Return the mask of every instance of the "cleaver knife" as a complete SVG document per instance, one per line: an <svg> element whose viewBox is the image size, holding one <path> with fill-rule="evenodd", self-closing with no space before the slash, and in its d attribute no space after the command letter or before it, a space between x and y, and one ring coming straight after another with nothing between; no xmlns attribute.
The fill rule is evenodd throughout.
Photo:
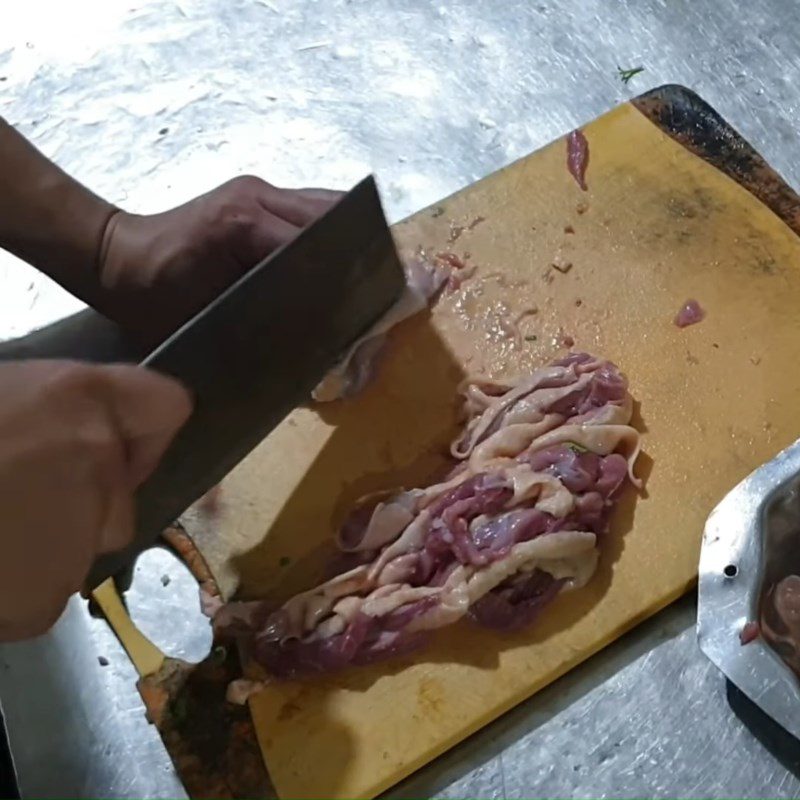
<svg viewBox="0 0 800 800"><path fill-rule="evenodd" d="M156 470L135 494L136 539L126 550L100 556L91 569L85 588L91 590L129 566L140 553L155 544L161 532L202 495L222 480L292 409L308 400L312 390L355 340L365 333L398 299L405 285L404 273L382 209L374 179L370 176L359 183L323 216L306 228L295 238L253 268L143 360L141 365L177 378L194 394L194 411L169 448Z"/></svg>

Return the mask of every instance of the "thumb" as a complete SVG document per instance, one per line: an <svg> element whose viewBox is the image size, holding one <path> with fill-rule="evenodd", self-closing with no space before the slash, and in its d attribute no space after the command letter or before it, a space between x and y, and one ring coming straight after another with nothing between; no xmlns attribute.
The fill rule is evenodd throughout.
<svg viewBox="0 0 800 800"><path fill-rule="evenodd" d="M142 367L122 365L110 365L102 368L106 378L107 402L126 448L128 484L132 491L146 480L156 467L178 431L188 419L192 411L192 401L189 393L177 380Z"/></svg>

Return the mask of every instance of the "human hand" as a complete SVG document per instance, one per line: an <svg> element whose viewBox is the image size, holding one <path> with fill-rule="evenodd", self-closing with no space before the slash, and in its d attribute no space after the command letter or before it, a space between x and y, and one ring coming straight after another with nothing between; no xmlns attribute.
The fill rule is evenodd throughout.
<svg viewBox="0 0 800 800"><path fill-rule="evenodd" d="M317 189L288 190L275 187L256 177L245 176L233 179L210 192L169 211L145 216L118 211L111 216L104 233L99 262L100 279L104 292L104 304L101 310L148 343L160 341L271 252L295 237L301 229L324 213L342 196L339 192Z"/></svg>
<svg viewBox="0 0 800 800"><path fill-rule="evenodd" d="M81 588L97 555L125 548L133 536L133 492L155 468L178 429L191 414L191 401L185 389L172 379L135 366L97 366L65 361L27 361L0 365L0 511L3 520L0 535L0 641L23 639L43 633L58 619L70 595Z"/></svg>

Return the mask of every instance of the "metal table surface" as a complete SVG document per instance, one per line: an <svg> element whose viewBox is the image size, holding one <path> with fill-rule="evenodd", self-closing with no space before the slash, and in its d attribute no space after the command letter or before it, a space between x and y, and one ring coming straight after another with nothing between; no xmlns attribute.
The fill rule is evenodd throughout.
<svg viewBox="0 0 800 800"><path fill-rule="evenodd" d="M0 14L0 112L68 170L112 201L139 212L172 206L240 172L256 173L277 184L347 187L371 169L377 173L389 214L395 220L512 161L625 99L661 83L678 82L695 89L744 134L795 188L800 184L800 159L795 132L800 122L800 12L789 0L616 0L480 2L473 0L4 0ZM699 652L694 637L694 601L687 597L407 781L394 795L455 797L584 796L798 796L800 781L764 748L727 705L724 680ZM24 796L184 797L156 731L144 721L133 670L111 632L75 599L53 632L39 640L0 648L0 690ZM197 610L196 588L185 570L166 554L155 550L141 559L129 599L135 620L170 653L198 659L209 644L208 626ZM0 258L0 337L15 336L80 308L65 292L7 255ZM626 86L617 75L617 66L647 68Z"/></svg>

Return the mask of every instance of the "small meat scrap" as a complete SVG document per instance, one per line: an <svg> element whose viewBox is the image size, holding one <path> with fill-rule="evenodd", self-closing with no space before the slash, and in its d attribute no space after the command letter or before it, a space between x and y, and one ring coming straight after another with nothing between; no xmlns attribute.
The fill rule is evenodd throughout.
<svg viewBox="0 0 800 800"><path fill-rule="evenodd" d="M450 224L450 231L448 237L448 244L452 244L456 242L461 236L465 229L465 225L459 225L451 221Z"/></svg>
<svg viewBox="0 0 800 800"><path fill-rule="evenodd" d="M246 705L251 696L264 690L266 683L265 681L242 678L231 681L226 690L226 701L231 704L241 706Z"/></svg>
<svg viewBox="0 0 800 800"><path fill-rule="evenodd" d="M451 221L449 226L450 230L447 243L452 244L459 239L464 232L471 231L481 223L485 221L485 217L481 216L477 216L470 221L470 222L462 224L458 224L454 221Z"/></svg>
<svg viewBox="0 0 800 800"><path fill-rule="evenodd" d="M758 622L754 621L748 621L742 628L739 635L741 645L744 646L755 640L760 634L760 627Z"/></svg>
<svg viewBox="0 0 800 800"><path fill-rule="evenodd" d="M200 607L203 614L208 617L213 619L216 614L223 607L223 602L220 597L213 595L205 589L201 587L199 590Z"/></svg>
<svg viewBox="0 0 800 800"><path fill-rule="evenodd" d="M572 269L573 265L571 261L568 261L561 258L556 258L552 263L552 267L562 274L566 274Z"/></svg>
<svg viewBox="0 0 800 800"><path fill-rule="evenodd" d="M589 161L589 148L588 141L583 133L580 129L576 129L567 136L567 166L568 170L583 191L587 191L588 187L585 178L585 176Z"/></svg>
<svg viewBox="0 0 800 800"><path fill-rule="evenodd" d="M435 259L445 264L454 269L463 269L466 265L462 259L454 253L450 252L440 252L435 255Z"/></svg>
<svg viewBox="0 0 800 800"><path fill-rule="evenodd" d="M677 314L674 319L674 323L677 327L682 328L699 323L704 319L706 315L704 310L700 305L697 300L689 299L683 305Z"/></svg>
<svg viewBox="0 0 800 800"><path fill-rule="evenodd" d="M474 275L477 268L475 265L469 266L466 263L471 254L465 252L463 258L451 252L439 252L434 257L435 263L441 267L445 268L449 273L446 284L446 288L447 292L454 292L461 288L462 283Z"/></svg>

